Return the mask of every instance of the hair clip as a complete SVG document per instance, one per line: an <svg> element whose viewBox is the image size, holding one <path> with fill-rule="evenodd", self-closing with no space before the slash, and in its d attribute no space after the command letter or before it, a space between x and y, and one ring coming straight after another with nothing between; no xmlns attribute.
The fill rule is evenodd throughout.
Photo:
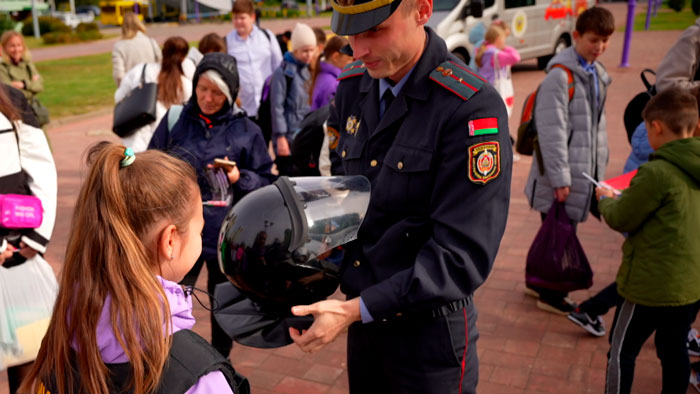
<svg viewBox="0 0 700 394"><path fill-rule="evenodd" d="M121 160L120 164L120 168L122 168L130 166L135 160L135 155L132 149L130 148L126 148L124 152L124 159Z"/></svg>

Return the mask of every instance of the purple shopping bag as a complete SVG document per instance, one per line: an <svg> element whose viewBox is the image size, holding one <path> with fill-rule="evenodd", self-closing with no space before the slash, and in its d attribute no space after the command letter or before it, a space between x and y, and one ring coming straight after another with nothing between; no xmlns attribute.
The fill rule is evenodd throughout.
<svg viewBox="0 0 700 394"><path fill-rule="evenodd" d="M565 292L584 289L591 287L593 274L583 249L576 235L575 230L566 212L564 203L555 200L546 217L528 252L526 267L526 284L530 286Z"/></svg>

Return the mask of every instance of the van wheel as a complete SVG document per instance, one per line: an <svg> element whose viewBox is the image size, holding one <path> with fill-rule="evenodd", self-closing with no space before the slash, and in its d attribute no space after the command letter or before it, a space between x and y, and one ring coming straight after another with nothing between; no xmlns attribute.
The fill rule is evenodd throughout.
<svg viewBox="0 0 700 394"><path fill-rule="evenodd" d="M470 56L467 50L463 48L456 48L456 49L452 51L452 54L460 60L466 65L468 65L470 61Z"/></svg>
<svg viewBox="0 0 700 394"><path fill-rule="evenodd" d="M556 43L554 47L553 55L542 56L537 58L537 63L538 69L544 69L553 56L561 52L567 48L570 44L566 37L561 36Z"/></svg>

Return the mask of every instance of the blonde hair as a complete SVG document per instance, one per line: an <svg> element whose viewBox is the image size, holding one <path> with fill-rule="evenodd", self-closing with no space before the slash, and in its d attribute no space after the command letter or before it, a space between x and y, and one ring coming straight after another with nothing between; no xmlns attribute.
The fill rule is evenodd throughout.
<svg viewBox="0 0 700 394"><path fill-rule="evenodd" d="M494 23L490 25L485 34L484 41L480 47L477 50L475 61L478 67L482 67L482 59L485 52L488 44L494 44L496 40L500 37L506 38L506 32L503 28L498 25Z"/></svg>
<svg viewBox="0 0 700 394"><path fill-rule="evenodd" d="M135 13L130 11L124 14L122 26L122 39L130 39L134 37L139 31L145 34L146 32L146 27L141 21Z"/></svg>
<svg viewBox="0 0 700 394"><path fill-rule="evenodd" d="M22 55L22 60L27 61L32 60L27 47L22 35L20 33L13 30L9 30L4 32L0 38L0 47L1 45L3 50L2 53L2 58L7 62L11 61L7 52L6 45L11 39L18 36L24 48Z"/></svg>
<svg viewBox="0 0 700 394"><path fill-rule="evenodd" d="M159 269L156 240L149 239L148 235L160 221L166 220L175 225L178 233L185 233L193 216L192 205L200 196L194 171L189 164L157 150L150 150L137 154L132 165L121 168L120 163L124 158L125 146L103 141L90 149L87 158L89 170L76 201L58 294L49 326L34 364L19 392L36 394L45 384L52 393L73 393L76 384L80 393L109 394L109 385L111 378L98 347L97 326L107 295L111 296L109 315L110 326L129 361L131 376L126 388L135 394L151 393L158 387L171 345L171 324L168 300L155 274Z"/></svg>

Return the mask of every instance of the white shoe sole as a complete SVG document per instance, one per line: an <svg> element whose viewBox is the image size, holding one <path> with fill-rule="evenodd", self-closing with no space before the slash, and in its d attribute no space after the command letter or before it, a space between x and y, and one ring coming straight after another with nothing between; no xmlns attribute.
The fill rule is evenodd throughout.
<svg viewBox="0 0 700 394"><path fill-rule="evenodd" d="M568 319L591 334L597 337L602 337L605 335L605 331L601 332L597 332L590 327L589 325L585 325L581 323L578 319L576 319L569 314L567 316Z"/></svg>

